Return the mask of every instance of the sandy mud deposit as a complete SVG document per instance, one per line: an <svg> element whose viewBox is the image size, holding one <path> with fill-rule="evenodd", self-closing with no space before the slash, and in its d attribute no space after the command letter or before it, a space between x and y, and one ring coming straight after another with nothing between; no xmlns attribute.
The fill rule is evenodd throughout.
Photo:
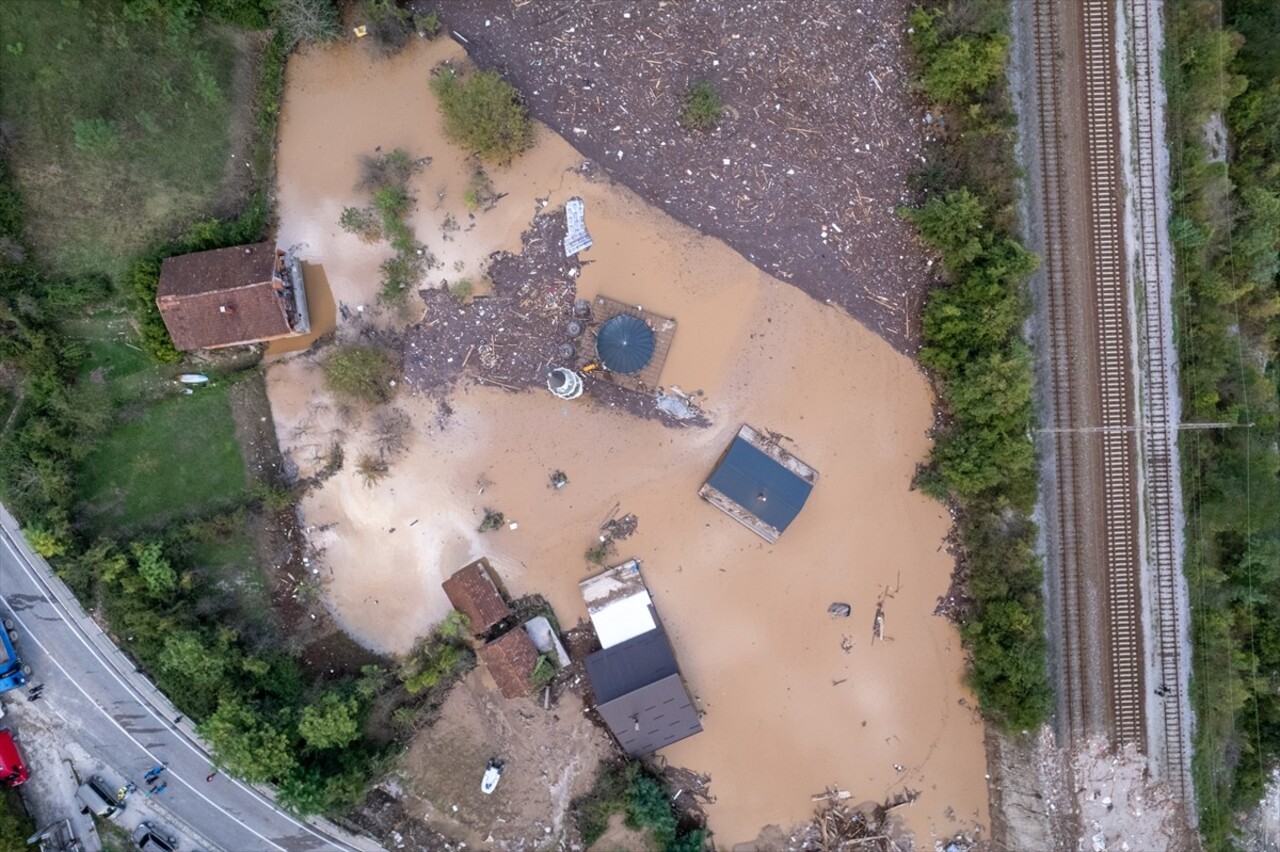
<svg viewBox="0 0 1280 852"><path fill-rule="evenodd" d="M943 507L908 489L914 466L927 453L932 397L911 361L845 315L764 274L727 247L674 222L621 187L583 176L581 158L564 141L540 127L537 148L510 169L490 172L501 202L472 221L460 200L472 168L442 137L426 79L434 63L462 52L441 41L377 64L351 45L306 53L290 61L279 155L280 240L323 273L336 307L339 338L391 324L374 309L378 264L389 250L363 244L336 226L343 205L364 203L355 186L358 155L399 146L434 162L414 179L416 232L446 263L432 279L475 274L495 249L515 250L536 212L555 215L570 196L583 197L595 246L584 254L577 295L605 294L679 320L661 382L696 395L712 425L675 430L590 398L564 403L539 390L518 395L461 378L445 404L407 384L392 404L413 420L411 443L382 482L369 489L348 464L303 502L306 524L330 574L329 601L338 618L372 648L402 652L447 611L440 581L473 557L487 555L512 594L543 593L567 626L587 616L577 582L597 569L583 558L610 516L634 512L640 524L616 557L639 557L688 681L705 712L704 733L664 750L669 762L712 775L711 826L721 847L753 839L764 825L790 826L810 817L812 795L833 784L863 801L915 789L920 799L900 811L923 849L959 830L982 831L987 822L981 723L961 682L963 655L951 624L931 615L953 566L942 545L950 521ZM770 546L696 497L698 489L743 421L783 433L785 446L821 472L813 496L777 546ZM281 445L303 476L315 471L332 441L342 443L349 461L369 445L373 414L345 418L325 392L312 354L293 354L270 366L269 389ZM519 525L484 534L475 530L486 506ZM872 621L883 599L886 636L872 643ZM826 609L834 600L851 604L852 617L832 620ZM448 213L464 225L445 242L439 225ZM565 488L551 489L549 477L557 469L568 474ZM589 783L589 769L569 784L576 792Z"/></svg>

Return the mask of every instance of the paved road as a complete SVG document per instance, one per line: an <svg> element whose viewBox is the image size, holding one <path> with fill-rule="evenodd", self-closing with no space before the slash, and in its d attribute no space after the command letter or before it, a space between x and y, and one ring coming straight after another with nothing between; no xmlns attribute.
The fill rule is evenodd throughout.
<svg viewBox="0 0 1280 852"><path fill-rule="evenodd" d="M300 822L277 808L264 792L219 774L213 781L205 781L211 770L211 759L186 719L176 725L177 712L83 613L64 585L52 578L45 563L26 547L11 516L0 506L0 614L15 621L20 637L20 653L34 671L32 681L46 684L40 710L59 716L80 747L109 767L115 783L128 778L141 786L143 773L160 762L169 763L165 795L150 801L179 823L195 830L208 845L231 852L333 850L366 852L380 848L368 839L348 836L329 824Z"/></svg>

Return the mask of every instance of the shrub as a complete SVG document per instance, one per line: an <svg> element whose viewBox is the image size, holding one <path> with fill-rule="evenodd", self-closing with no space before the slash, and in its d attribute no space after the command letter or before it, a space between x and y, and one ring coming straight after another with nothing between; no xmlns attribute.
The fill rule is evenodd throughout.
<svg viewBox="0 0 1280 852"><path fill-rule="evenodd" d="M721 99L714 85L706 80L692 83L685 94L679 122L687 129L702 132L710 131L718 124L722 111Z"/></svg>
<svg viewBox="0 0 1280 852"><path fill-rule="evenodd" d="M476 169L472 176L468 186L464 193L463 200L468 209L474 212L483 208L488 210L498 197L494 192L490 178L483 169Z"/></svg>
<svg viewBox="0 0 1280 852"><path fill-rule="evenodd" d="M556 668L547 655L540 655L534 670L530 676L530 684L533 689L542 689L551 683L554 679L556 675Z"/></svg>
<svg viewBox="0 0 1280 852"><path fill-rule="evenodd" d="M337 7L333 0L275 0L274 20L289 47L301 43L321 43L335 40L341 33L341 22Z"/></svg>
<svg viewBox="0 0 1280 852"><path fill-rule="evenodd" d="M455 282L449 289L450 295L456 300L461 303L465 303L473 295L474 289L474 284L470 278L462 278Z"/></svg>
<svg viewBox="0 0 1280 852"><path fill-rule="evenodd" d="M397 371L392 359L384 350L372 346L353 344L337 348L325 361L323 366L325 386L334 394L365 403L381 403L389 400L393 392L393 384Z"/></svg>
<svg viewBox="0 0 1280 852"><path fill-rule="evenodd" d="M445 119L444 128L446 135L457 144L472 151L481 159L506 164L533 145L533 130L529 115L516 90L494 70L474 72L464 77L449 67L441 67L433 73L431 85Z"/></svg>
<svg viewBox="0 0 1280 852"><path fill-rule="evenodd" d="M47 559L63 555L68 551L69 545L64 535L59 533L45 525L37 523L26 527L23 532L28 543L37 554Z"/></svg>
<svg viewBox="0 0 1280 852"><path fill-rule="evenodd" d="M440 34L443 30L443 24L437 11L432 10L423 15L414 15L413 18L414 29L422 36L429 39L434 38Z"/></svg>
<svg viewBox="0 0 1280 852"><path fill-rule="evenodd" d="M505 522L505 517L502 512L486 507L484 511L484 516L478 528L478 532L484 532L496 530L501 528Z"/></svg>
<svg viewBox="0 0 1280 852"><path fill-rule="evenodd" d="M119 137L115 124L101 118L76 120L73 124L73 142L77 150L89 157L96 158L109 156L119 150Z"/></svg>
<svg viewBox="0 0 1280 852"><path fill-rule="evenodd" d="M359 456L356 466L356 470L366 488L371 488L384 479L389 472L389 467L386 461L382 457L367 453Z"/></svg>
<svg viewBox="0 0 1280 852"><path fill-rule="evenodd" d="M340 215L339 224L344 230L357 236L364 242L371 243L381 240L383 233L380 218L374 210L366 208L345 207Z"/></svg>
<svg viewBox="0 0 1280 852"><path fill-rule="evenodd" d="M412 14L398 5L397 0L367 0L364 6L370 43L383 55L395 54L407 44L411 32Z"/></svg>

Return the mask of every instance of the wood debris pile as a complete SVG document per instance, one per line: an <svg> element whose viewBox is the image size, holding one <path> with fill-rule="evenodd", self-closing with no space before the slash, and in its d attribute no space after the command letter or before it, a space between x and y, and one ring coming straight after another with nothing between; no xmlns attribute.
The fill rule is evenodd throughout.
<svg viewBox="0 0 1280 852"><path fill-rule="evenodd" d="M911 226L894 213L899 205L912 202L906 177L920 168L927 131L924 107L911 96L905 30L913 0L859 0L858 4L813 0L656 0L647 4L592 0L473 0L441 6L447 25L481 67L496 67L515 84L535 114L611 175L685 223L722 239L766 272L795 283L815 297L848 310L895 345L909 350L919 333L918 311L928 279L926 260L914 243ZM719 125L708 133L689 132L678 123L687 89L693 81L710 81L724 103Z"/></svg>

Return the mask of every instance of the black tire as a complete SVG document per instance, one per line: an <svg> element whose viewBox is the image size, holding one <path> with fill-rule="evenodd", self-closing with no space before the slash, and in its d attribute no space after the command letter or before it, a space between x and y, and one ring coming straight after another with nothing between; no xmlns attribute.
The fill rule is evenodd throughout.
<svg viewBox="0 0 1280 852"><path fill-rule="evenodd" d="M33 671L29 665L23 665L21 669L23 675L29 677Z"/></svg>
<svg viewBox="0 0 1280 852"><path fill-rule="evenodd" d="M15 625L13 621L9 619L5 619L3 623L5 630L11 631L15 629Z"/></svg>
<svg viewBox="0 0 1280 852"><path fill-rule="evenodd" d="M17 631L9 630L8 634L9 638L12 642L16 642L18 640L18 636Z"/></svg>

